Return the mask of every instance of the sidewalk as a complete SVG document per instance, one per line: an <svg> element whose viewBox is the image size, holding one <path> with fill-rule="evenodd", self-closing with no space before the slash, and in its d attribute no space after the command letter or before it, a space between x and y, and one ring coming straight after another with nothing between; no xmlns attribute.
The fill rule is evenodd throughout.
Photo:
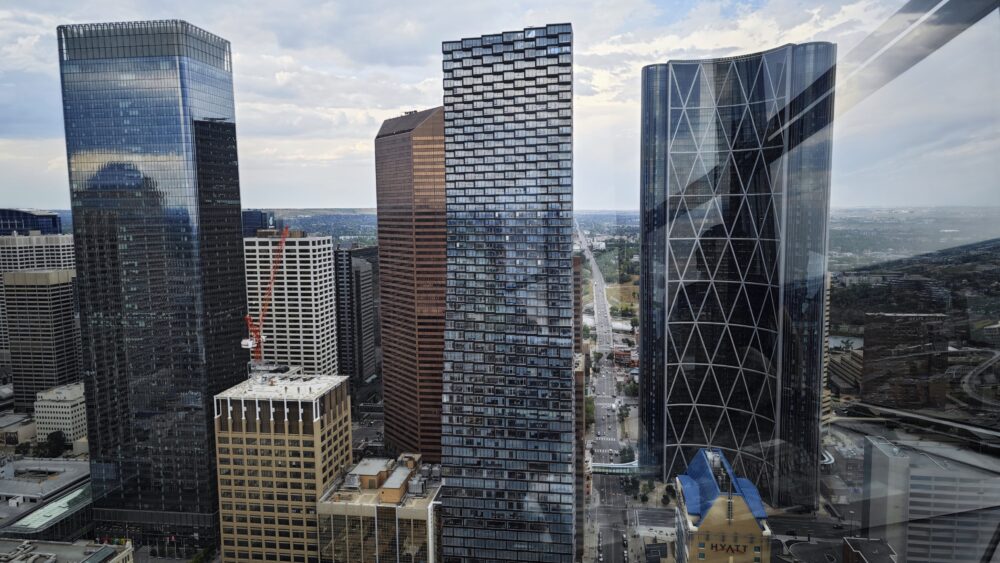
<svg viewBox="0 0 1000 563"><path fill-rule="evenodd" d="M623 443L627 441L636 442L639 434L638 429L638 405L629 406L629 415L624 423L619 423L619 430Z"/></svg>

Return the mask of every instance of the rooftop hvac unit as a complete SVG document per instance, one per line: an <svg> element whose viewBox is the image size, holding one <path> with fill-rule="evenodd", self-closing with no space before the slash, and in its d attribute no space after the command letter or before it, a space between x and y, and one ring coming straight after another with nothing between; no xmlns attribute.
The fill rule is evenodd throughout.
<svg viewBox="0 0 1000 563"><path fill-rule="evenodd" d="M408 488L408 492L414 495L422 495L424 492L424 483L423 478L418 477L411 479Z"/></svg>

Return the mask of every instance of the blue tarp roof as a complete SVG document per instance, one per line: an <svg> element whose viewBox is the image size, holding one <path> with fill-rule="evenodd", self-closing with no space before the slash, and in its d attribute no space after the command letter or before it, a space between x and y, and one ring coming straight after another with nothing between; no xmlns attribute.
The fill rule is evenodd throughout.
<svg viewBox="0 0 1000 563"><path fill-rule="evenodd" d="M704 515L701 503L700 490L695 480L686 474L682 474L677 477L681 485L685 503L690 514L700 516Z"/></svg>
<svg viewBox="0 0 1000 563"><path fill-rule="evenodd" d="M695 457L688 466L686 473L678 476L688 513L701 519L705 516L721 493L712 469L708 453L713 452L718 454L729 479L733 484L733 496L742 496L755 518L762 519L767 517L765 507L758 491L754 484L747 479L735 475L732 468L722 451L718 449L703 449L699 450Z"/></svg>
<svg viewBox="0 0 1000 563"><path fill-rule="evenodd" d="M758 490L754 484L748 479L739 476L736 480L737 489L742 497L743 496L755 518L761 519L767 517L766 510Z"/></svg>

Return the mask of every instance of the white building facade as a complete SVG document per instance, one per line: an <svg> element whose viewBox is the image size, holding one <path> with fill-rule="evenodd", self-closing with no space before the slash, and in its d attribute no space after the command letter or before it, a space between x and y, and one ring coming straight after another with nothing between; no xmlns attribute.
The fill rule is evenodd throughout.
<svg viewBox="0 0 1000 563"><path fill-rule="evenodd" d="M294 234L287 238L282 265L276 276L272 298L263 329L263 356L266 361L300 367L305 374L338 374L337 349L335 281L332 238L328 236L302 236ZM281 240L278 236L244 238L248 309L255 319L259 319L261 304L268 288L274 256Z"/></svg>
<svg viewBox="0 0 1000 563"><path fill-rule="evenodd" d="M967 561L985 561L994 548L994 535L1000 524L1000 466L990 457L960 449L948 444L934 444L928 441L913 446L894 443L881 437L870 436L865 439L865 476L862 515L862 536L887 540L901 560L910 563L963 563Z"/></svg>
<svg viewBox="0 0 1000 563"><path fill-rule="evenodd" d="M65 435L67 442L71 442L87 437L87 420L83 381L57 387L38 393L34 408L37 433L36 440L45 441L50 433L60 431Z"/></svg>

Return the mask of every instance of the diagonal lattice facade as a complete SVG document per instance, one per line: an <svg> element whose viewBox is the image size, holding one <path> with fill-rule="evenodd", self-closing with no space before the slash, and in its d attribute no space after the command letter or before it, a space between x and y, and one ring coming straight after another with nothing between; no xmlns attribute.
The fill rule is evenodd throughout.
<svg viewBox="0 0 1000 563"><path fill-rule="evenodd" d="M682 472L701 447L724 449L738 472L753 480L777 504L813 504L818 460L819 385L822 362L823 301L829 184L831 96L821 97L832 83L833 44L815 43L733 58L670 63L645 67L643 75L642 212L641 438L641 462L668 479Z"/></svg>

